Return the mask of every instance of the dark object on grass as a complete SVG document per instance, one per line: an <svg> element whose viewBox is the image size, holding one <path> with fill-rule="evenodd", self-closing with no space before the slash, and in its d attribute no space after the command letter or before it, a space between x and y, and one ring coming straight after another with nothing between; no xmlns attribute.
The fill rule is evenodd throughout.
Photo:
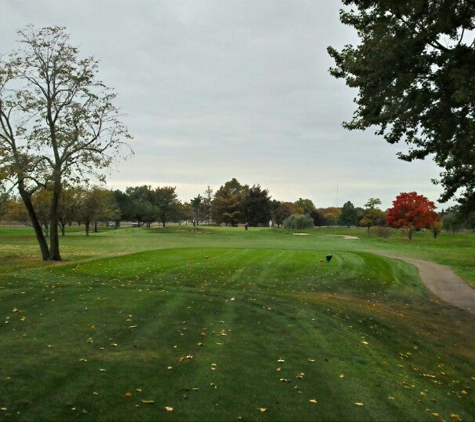
<svg viewBox="0 0 475 422"><path fill-rule="evenodd" d="M331 261L332 257L332 256L333 255L330 254L326 255L326 261L329 263Z"/></svg>

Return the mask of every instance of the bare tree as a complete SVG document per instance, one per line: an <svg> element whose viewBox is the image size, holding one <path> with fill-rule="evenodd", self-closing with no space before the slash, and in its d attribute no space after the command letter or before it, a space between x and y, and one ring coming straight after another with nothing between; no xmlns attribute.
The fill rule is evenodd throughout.
<svg viewBox="0 0 475 422"><path fill-rule="evenodd" d="M113 105L116 94L97 79L98 63L94 58L80 58L76 47L69 44L69 38L63 27L50 27L37 30L31 25L19 32L20 48L0 61L0 177L16 186L29 214L40 248L43 260L61 260L58 232L58 208L64 181L72 183L86 183L91 179L104 180L103 170L109 167L118 156L125 157L131 150L126 140L131 139L127 129L119 119L118 109ZM32 199L35 192L42 187L51 191L49 244L42 231Z"/></svg>

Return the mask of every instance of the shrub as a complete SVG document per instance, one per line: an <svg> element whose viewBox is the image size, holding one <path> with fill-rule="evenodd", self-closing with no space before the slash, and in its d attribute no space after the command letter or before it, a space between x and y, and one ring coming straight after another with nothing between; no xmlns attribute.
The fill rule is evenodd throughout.
<svg viewBox="0 0 475 422"><path fill-rule="evenodd" d="M311 216L307 214L293 214L285 220L283 225L286 229L290 229L294 230L299 229L310 229L314 227L314 222Z"/></svg>

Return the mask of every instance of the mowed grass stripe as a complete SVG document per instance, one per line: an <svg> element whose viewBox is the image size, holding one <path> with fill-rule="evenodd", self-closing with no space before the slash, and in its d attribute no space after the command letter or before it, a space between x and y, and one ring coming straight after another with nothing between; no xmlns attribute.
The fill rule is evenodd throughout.
<svg viewBox="0 0 475 422"><path fill-rule="evenodd" d="M235 420L240 417L244 420L428 420L435 412L448 419L453 413L468 421L475 408L472 395L473 341L469 330L471 317L438 303L420 285L417 275L409 266L365 252L334 249L331 263L320 262L327 250L309 250L228 248L225 241L222 248L181 248L156 250L92 261L51 266L11 275L0 293L0 306L9 323L4 325L1 340L7 351L1 358L4 415L19 420L45 419L53 420ZM446 323L456 316L454 330ZM173 407L173 412L165 412L165 406Z"/></svg>

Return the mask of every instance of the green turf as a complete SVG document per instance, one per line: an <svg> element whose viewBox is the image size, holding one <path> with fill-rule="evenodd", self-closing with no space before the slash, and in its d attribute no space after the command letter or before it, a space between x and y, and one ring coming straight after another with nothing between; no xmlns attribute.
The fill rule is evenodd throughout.
<svg viewBox="0 0 475 422"><path fill-rule="evenodd" d="M367 239L365 230L317 229L298 236L286 230L172 227L158 230L135 229L105 230L86 238L82 231L70 231L61 241L64 263L44 263L39 261L30 229L0 229L0 314L2 325L0 329L0 420L24 421L41 420L125 421L192 420L314 421L339 420L371 421L475 420L475 361L474 316L447 305L425 289L413 267L376 254L383 252L453 263L460 274L474 274L471 259L475 239L471 235L443 236L434 243L428 233L418 233L411 244L395 232L386 244L373 236ZM343 234L359 235L360 240L344 240ZM331 263L325 262L325 255L332 254Z"/></svg>

